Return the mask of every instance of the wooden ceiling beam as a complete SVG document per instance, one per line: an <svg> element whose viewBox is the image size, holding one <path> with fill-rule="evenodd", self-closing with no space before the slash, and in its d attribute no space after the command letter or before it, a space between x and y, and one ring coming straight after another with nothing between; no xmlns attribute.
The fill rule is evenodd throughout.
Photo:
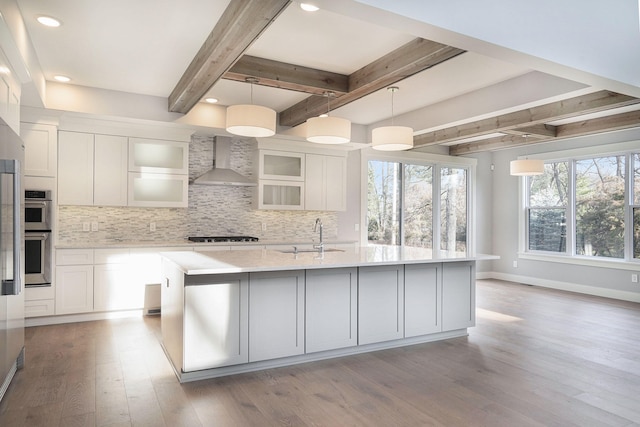
<svg viewBox="0 0 640 427"><path fill-rule="evenodd" d="M349 76L349 92L331 99L331 108L336 109L415 74L425 70L463 53L463 50L428 40L418 38L356 71ZM279 113L279 123L283 126L296 126L311 118L326 112L327 106L326 97L312 96Z"/></svg>
<svg viewBox="0 0 640 427"><path fill-rule="evenodd" d="M232 0L169 96L168 103L168 109L172 112L187 113L228 70L232 67L249 47L289 4L292 0Z"/></svg>
<svg viewBox="0 0 640 427"><path fill-rule="evenodd" d="M449 147L449 155L456 155L471 154L486 151L492 151L516 147L529 144L534 144L543 143L555 140L584 136L627 129L640 127L640 111L633 111L629 112L566 124L557 126L556 137L526 138L522 138L521 136L507 135L503 137L489 138L483 140L460 144Z"/></svg>
<svg viewBox="0 0 640 427"><path fill-rule="evenodd" d="M347 93L349 89L349 77L345 75L262 58L244 55L223 75L224 79L244 82L249 77L259 78L259 85L302 92L317 95L322 95L328 91L333 92L338 96Z"/></svg>
<svg viewBox="0 0 640 427"><path fill-rule="evenodd" d="M526 135L530 136L534 138L539 137L555 137L557 132L557 127L555 126L544 124L537 124L537 125L521 127L513 129L503 130L502 132L513 135Z"/></svg>
<svg viewBox="0 0 640 427"><path fill-rule="evenodd" d="M432 145L441 144L483 135L537 125L547 122L575 117L582 115L636 104L640 103L640 99L608 91L600 91L589 94L543 105L465 124L414 136L414 147L416 148Z"/></svg>

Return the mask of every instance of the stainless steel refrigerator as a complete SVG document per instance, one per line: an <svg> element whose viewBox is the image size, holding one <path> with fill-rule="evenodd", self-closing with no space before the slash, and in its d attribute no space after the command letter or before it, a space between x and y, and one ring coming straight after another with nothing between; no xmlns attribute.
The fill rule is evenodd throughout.
<svg viewBox="0 0 640 427"><path fill-rule="evenodd" d="M16 371L22 367L24 359L24 277L23 224L24 220L22 212L23 193L21 187L21 169L24 159L24 148L20 139L0 117L0 277L1 281L0 304L0 399L3 398Z"/></svg>

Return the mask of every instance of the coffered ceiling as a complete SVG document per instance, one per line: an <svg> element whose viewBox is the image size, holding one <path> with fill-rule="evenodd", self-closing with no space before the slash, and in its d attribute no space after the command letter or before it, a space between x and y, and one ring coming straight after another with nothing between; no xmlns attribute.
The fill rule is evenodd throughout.
<svg viewBox="0 0 640 427"><path fill-rule="evenodd" d="M60 73L73 78L70 84L165 98L169 112L187 113L205 97L216 97L221 105L248 103L251 91L254 103L271 107L279 113L279 133L299 135L306 119L326 111L327 99L321 95L327 90L336 93L331 100L332 115L345 117L364 130L359 143L367 143L372 128L391 121L391 97L385 88L392 84L400 87L393 100L394 123L414 127L416 149L440 145L456 155L566 138L640 126L640 100L623 85L607 84L607 79L591 80L555 64L530 55L511 55L512 48L493 49L493 44L468 38L368 4L376 1L328 0L315 2L322 8L314 13L305 12L291 0L162 0L114 0L107 2L92 0L16 0L47 80ZM64 23L57 29L44 28L34 21L37 15L52 15ZM426 10L440 2L396 2L397 7L415 3ZM257 77L260 82L251 89L245 77Z"/></svg>

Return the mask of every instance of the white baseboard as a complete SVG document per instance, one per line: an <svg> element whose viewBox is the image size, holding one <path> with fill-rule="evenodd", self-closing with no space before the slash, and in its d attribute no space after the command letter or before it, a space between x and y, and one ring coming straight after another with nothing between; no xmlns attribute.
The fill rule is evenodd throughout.
<svg viewBox="0 0 640 427"><path fill-rule="evenodd" d="M494 279L514 282L572 292L621 300L633 302L640 302L640 293L616 290L597 287L568 282L563 282L510 274L495 272L485 272L476 275L476 279Z"/></svg>
<svg viewBox="0 0 640 427"><path fill-rule="evenodd" d="M25 319L25 327L50 325L90 321L122 318L139 317L143 317L143 310L139 309L134 310L129 310L110 312L86 313L51 316L33 317Z"/></svg>

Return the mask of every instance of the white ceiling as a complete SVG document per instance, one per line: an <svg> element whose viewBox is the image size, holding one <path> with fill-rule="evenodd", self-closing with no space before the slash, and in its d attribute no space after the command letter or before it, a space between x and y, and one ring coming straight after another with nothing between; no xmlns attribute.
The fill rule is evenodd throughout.
<svg viewBox="0 0 640 427"><path fill-rule="evenodd" d="M229 0L46 0L16 0L47 81L59 73L73 78L71 84L167 98L228 4ZM348 75L422 34L409 25L404 32L397 30L397 25L379 25L371 22L385 22L377 15L341 14L327 10L310 13L302 11L294 1L245 53L250 55ZM475 52L468 52L444 63L399 82L400 91L394 95L394 111L397 125L404 114L417 115L423 109L491 87L533 71L529 67ZM336 110L336 114L362 125L369 125L389 119L391 115L391 95L385 90L381 90ZM306 98L307 94L259 86L253 88L253 102L281 111ZM250 87L245 83L221 80L207 94L219 98L221 106L248 102ZM39 15L51 15L64 22L60 28L45 28L34 20ZM496 92L495 96L513 97L513 93ZM345 0L339 7L347 8L349 2ZM538 103L546 102L542 95Z"/></svg>

